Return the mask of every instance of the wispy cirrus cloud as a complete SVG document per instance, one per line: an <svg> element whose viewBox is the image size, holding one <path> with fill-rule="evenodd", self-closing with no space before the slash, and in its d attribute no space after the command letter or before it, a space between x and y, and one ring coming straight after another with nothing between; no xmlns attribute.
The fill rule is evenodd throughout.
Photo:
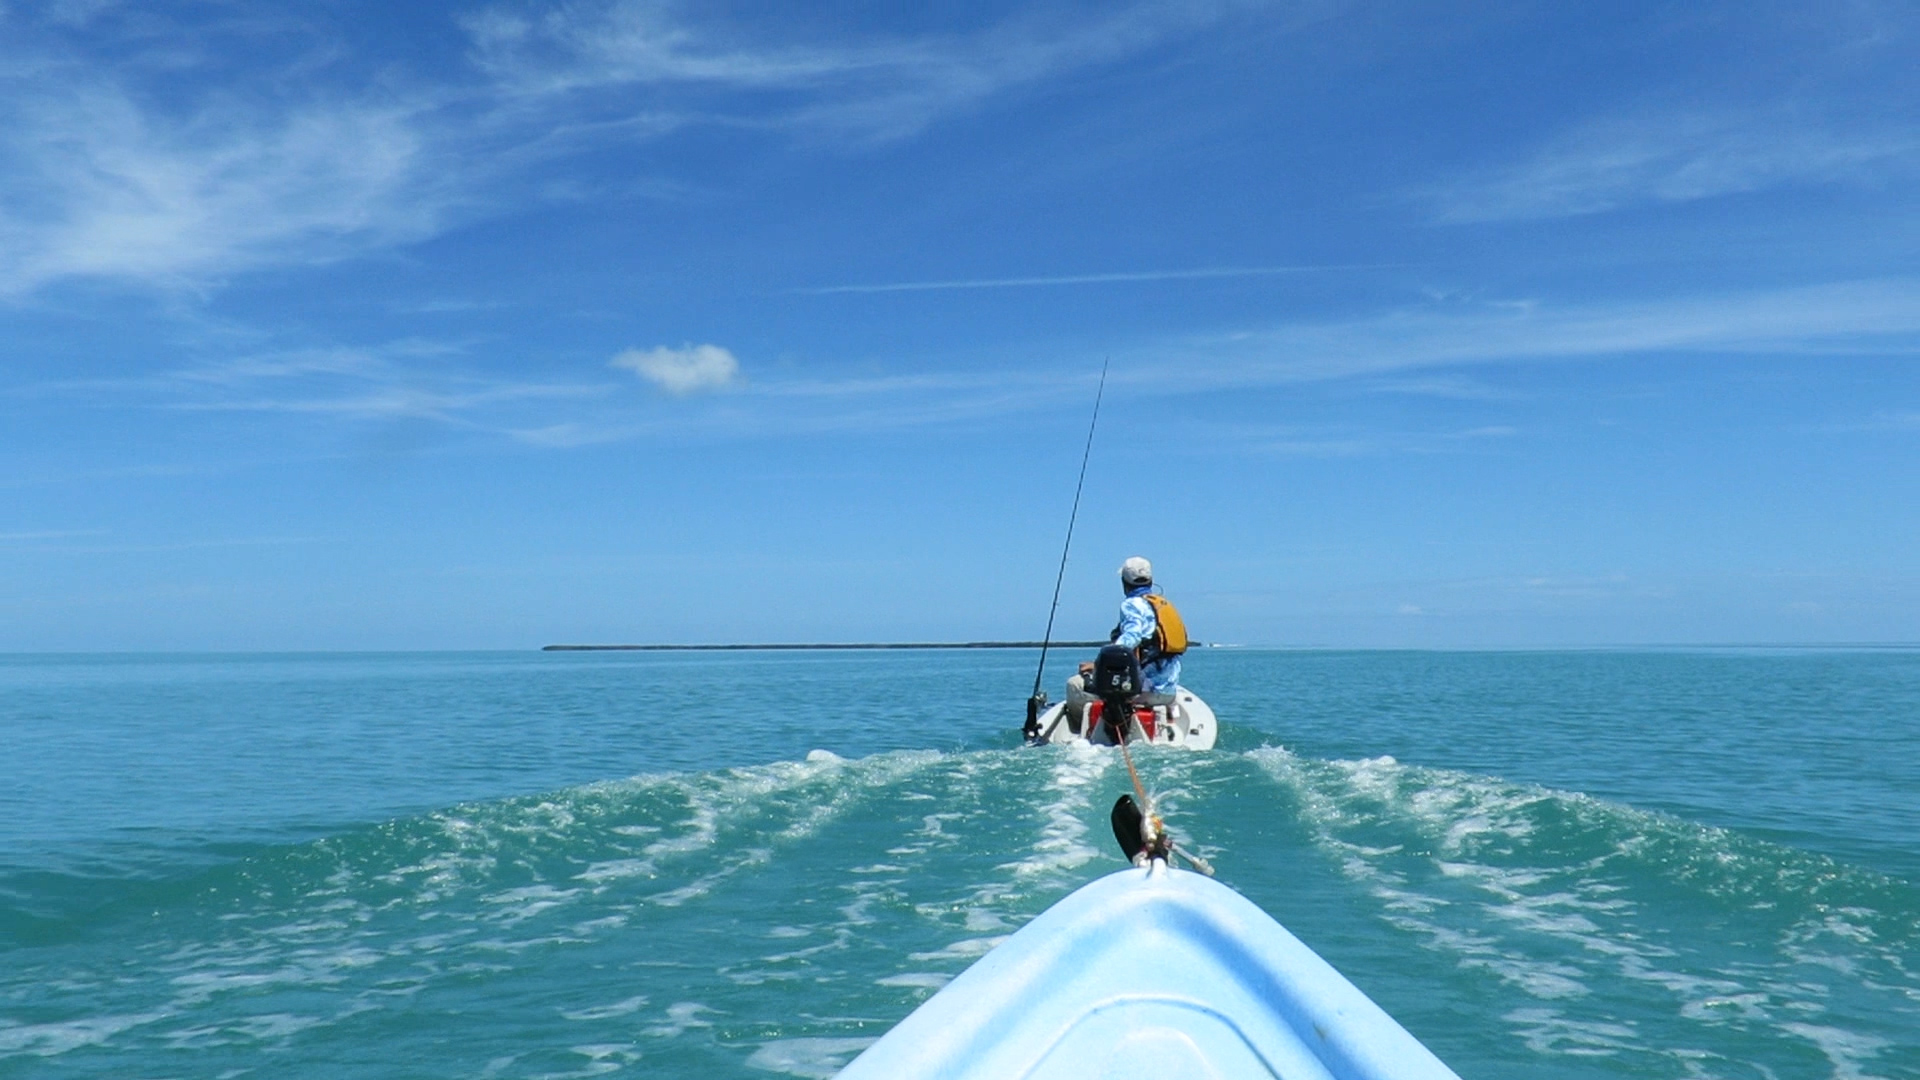
<svg viewBox="0 0 1920 1080"><path fill-rule="evenodd" d="M357 57L318 21L224 26L219 49L200 43L202 26L149 14L113 60L70 44L82 23L49 10L38 24L0 8L0 299L21 297L53 283L84 278L199 290L256 268L323 263L414 243L535 198L569 196L543 182L554 160L590 148L655 140L696 125L782 137L812 133L851 145L909 137L944 115L1063 74L1119 60L1218 19L1235 5L1191 2L1024 14L970 31L851 39L804 20L727 23L713 10L652 0L598 0L562 6L495 5L443 26L447 45L468 48L465 65L431 72ZM257 44L282 69L309 71L296 92L265 91L248 55Z"/></svg>
<svg viewBox="0 0 1920 1080"><path fill-rule="evenodd" d="M1920 279L1894 278L1679 299L1576 303L1432 304L1343 321L1299 322L1165 343L1141 352L1123 377L1197 389L1273 381L1325 381L1383 376L1418 370L1543 361L1596 360L1668 353L1826 355L1892 355L1920 353ZM1373 384L1392 391L1392 381Z"/></svg>
<svg viewBox="0 0 1920 1080"><path fill-rule="evenodd" d="M443 227L453 206L466 197L447 183L427 145L416 105L333 99L273 110L218 101L180 115L157 109L104 73L64 64L23 78L0 78L0 264L0 297L21 295L53 281L78 278L129 280L172 286L195 285L261 266L319 262L428 237Z"/></svg>
<svg viewBox="0 0 1920 1080"><path fill-rule="evenodd" d="M900 430L1043 412L1093 389L1097 357L1059 357L1043 365L972 364L962 358L909 374L856 374L829 363L826 375L770 370L748 384L701 349L630 350L633 369L655 360L664 377L733 391L707 399L646 400L612 381L524 379L474 370L444 344L398 341L378 348L302 350L258 354L139 380L66 384L69 390L97 395L121 392L149 408L302 414L348 422L423 420L534 446L561 448L649 438L764 438L816 433ZM1545 363L1590 362L1670 354L1825 356L1920 354L1920 279L1887 279L1686 299L1579 303L1439 301L1342 320L1285 322L1237 332L1163 339L1116 351L1109 386L1159 394L1202 394L1243 387L1307 382L1350 386L1355 393L1437 395L1465 402L1498 402L1515 396L1473 369ZM1239 432L1234 442L1273 454L1319 456L1455 451L1524 433L1495 422L1393 436L1333 429Z"/></svg>
<svg viewBox="0 0 1920 1080"><path fill-rule="evenodd" d="M0 532L0 542L11 543L36 542L106 535L108 530L100 529L87 529L83 530L52 530L5 532Z"/></svg>
<svg viewBox="0 0 1920 1080"><path fill-rule="evenodd" d="M1120 284L1281 276L1349 270L1380 269L1381 264L1353 264L1349 265L1247 267L1220 267L1147 271L1091 273L1072 275L1036 276L838 285L797 288L790 291L803 295L859 294Z"/></svg>
<svg viewBox="0 0 1920 1080"><path fill-rule="evenodd" d="M67 380L38 384L26 392L82 398L97 407L128 407L169 411L303 414L349 422L426 421L454 427L503 433L524 420L524 409L544 403L577 402L609 396L615 388L604 382L527 379L479 370L462 361L451 348L431 342L402 341L374 347L293 349L244 355L143 376Z"/></svg>
<svg viewBox="0 0 1920 1080"><path fill-rule="evenodd" d="M1420 192L1442 223L1461 223L1537 219L1595 214L1637 205L1687 202L1783 187L1875 182L1920 174L1920 128L1911 123L1837 121L1776 109L1744 111L1696 112L1607 117L1583 123L1548 141L1525 159L1456 178L1450 183Z"/></svg>
<svg viewBox="0 0 1920 1080"><path fill-rule="evenodd" d="M972 423L1052 409L1063 391L1084 391L1090 404L1096 373L997 369L964 373L944 372L906 376L770 377L738 385L721 406L698 409L680 407L667 414L623 408L605 409L575 419L515 429L508 434L526 445L562 449L650 438L761 439L830 434L863 434Z"/></svg>
<svg viewBox="0 0 1920 1080"><path fill-rule="evenodd" d="M1521 436L1521 429L1506 425L1488 425L1472 428L1437 428L1428 430L1335 424L1285 425L1214 424L1200 425L1186 432L1176 445L1181 449L1206 453L1224 452L1286 458L1315 458L1322 459L1466 453L1491 441Z"/></svg>
<svg viewBox="0 0 1920 1080"><path fill-rule="evenodd" d="M153 554L229 548L276 547L334 543L341 542L336 538L317 536L261 536L154 542L63 544L46 544L30 550L45 553L76 554ZM99 530L92 535L102 535L106 530Z"/></svg>
<svg viewBox="0 0 1920 1080"><path fill-rule="evenodd" d="M1920 432L1920 409L1884 409L1875 411L1867 417L1844 422L1834 422L1811 425L1806 430L1825 433L1859 433Z"/></svg>
<svg viewBox="0 0 1920 1080"><path fill-rule="evenodd" d="M910 136L938 116L1066 72L1122 59L1172 37L1217 21L1242 4L1198 0L1079 9L1038 9L971 31L849 38L798 31L781 38L767 32L774 20L729 21L694 18L695 8L662 0L597 0L555 8L524 4L496 5L464 19L476 65L522 105L592 93L603 110L618 108L623 92L645 91L644 112L659 112L662 92L729 91L753 96L729 101L706 96L676 99L702 118L737 126L830 132L874 141Z"/></svg>

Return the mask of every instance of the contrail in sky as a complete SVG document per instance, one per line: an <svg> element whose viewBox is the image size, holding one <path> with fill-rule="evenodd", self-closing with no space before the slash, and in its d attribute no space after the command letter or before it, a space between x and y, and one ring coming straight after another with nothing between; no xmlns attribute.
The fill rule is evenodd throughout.
<svg viewBox="0 0 1920 1080"><path fill-rule="evenodd" d="M794 293L811 295L850 294L1024 287L1043 287L1180 280L1218 279L1284 275L1328 271L1378 269L1396 264L1350 264L1344 265L1203 268L1184 270L1099 273L1077 275L840 285L792 289Z"/></svg>

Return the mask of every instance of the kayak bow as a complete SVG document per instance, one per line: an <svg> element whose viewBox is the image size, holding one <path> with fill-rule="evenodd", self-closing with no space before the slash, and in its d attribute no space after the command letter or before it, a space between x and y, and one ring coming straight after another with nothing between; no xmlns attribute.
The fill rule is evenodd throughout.
<svg viewBox="0 0 1920 1080"><path fill-rule="evenodd" d="M1276 1077L1324 1080L1458 1080L1456 1074L1352 984L1258 907L1225 885L1154 862L1099 879L1069 895L991 951L870 1047L840 1074L840 1080L898 1080L939 1077L945 1080L1082 1080L1089 1077L1211 1078Z"/></svg>

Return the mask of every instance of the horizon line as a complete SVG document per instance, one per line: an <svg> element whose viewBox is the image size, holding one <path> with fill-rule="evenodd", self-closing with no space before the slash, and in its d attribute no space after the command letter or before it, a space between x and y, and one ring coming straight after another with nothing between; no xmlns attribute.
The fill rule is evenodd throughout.
<svg viewBox="0 0 1920 1080"><path fill-rule="evenodd" d="M541 651L789 651L959 649L1073 648L1104 647L1108 642L1069 641L1053 642L1031 641L975 641L971 642L825 643L694 644L553 644L542 646Z"/></svg>
<svg viewBox="0 0 1920 1080"><path fill-rule="evenodd" d="M362 655L414 655L474 653L523 653L529 651L705 651L878 649L1041 648L1039 640L977 643L955 642L816 644L792 643L606 646L499 646L410 648L368 647L249 649L223 648L0 649L0 657L189 656ZM1377 644L1222 642L1192 643L1194 649L1320 652L1419 652L1424 653L1720 650L1731 649L1776 650L1920 650L1920 640L1862 641L1628 642L1516 644L1388 645ZM1103 648L1108 641L1053 641L1048 648Z"/></svg>

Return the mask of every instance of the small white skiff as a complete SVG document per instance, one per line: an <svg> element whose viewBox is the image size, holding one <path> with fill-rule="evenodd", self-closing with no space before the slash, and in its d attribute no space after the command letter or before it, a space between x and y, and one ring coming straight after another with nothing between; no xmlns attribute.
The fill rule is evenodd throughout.
<svg viewBox="0 0 1920 1080"><path fill-rule="evenodd" d="M1143 742L1199 750L1212 749L1217 737L1217 721L1211 708L1195 694L1183 687L1176 690L1172 704L1152 707L1138 705L1127 737L1130 744ZM1103 706L1097 699L1071 699L1048 706L1038 717L1036 744L1084 741L1099 745L1113 745L1112 728L1102 720Z"/></svg>

